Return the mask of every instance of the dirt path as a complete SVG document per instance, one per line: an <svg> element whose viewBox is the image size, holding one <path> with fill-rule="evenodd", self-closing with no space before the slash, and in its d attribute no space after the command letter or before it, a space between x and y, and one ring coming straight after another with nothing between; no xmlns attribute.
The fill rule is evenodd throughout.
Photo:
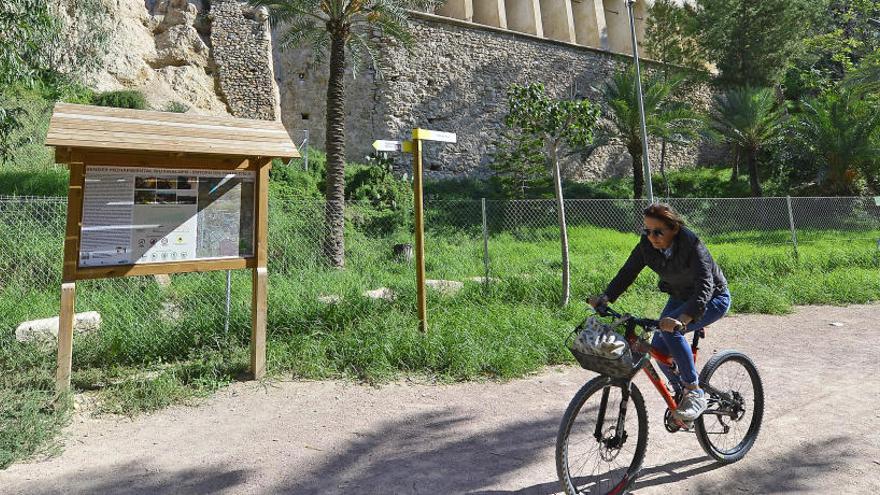
<svg viewBox="0 0 880 495"><path fill-rule="evenodd" d="M46 461L15 465L0 473L0 494L214 494L290 493L295 494L514 494L547 495L558 492L553 453L557 426L569 399L592 374L576 368L554 368L532 377L503 384L488 383L436 386L399 383L376 388L337 382L293 382L270 385L236 384L198 407L176 407L134 420L78 417L66 432L66 450L61 456ZM762 373L768 401L764 424L757 445L742 463L721 467L706 458L692 433L667 434L662 425L662 402L642 375L636 382L648 397L650 438L644 473L634 488L635 494L694 493L808 493L875 494L880 488L880 305L847 307L806 307L789 316L740 316L727 318L712 327L701 361L717 348L735 348L751 354Z"/></svg>

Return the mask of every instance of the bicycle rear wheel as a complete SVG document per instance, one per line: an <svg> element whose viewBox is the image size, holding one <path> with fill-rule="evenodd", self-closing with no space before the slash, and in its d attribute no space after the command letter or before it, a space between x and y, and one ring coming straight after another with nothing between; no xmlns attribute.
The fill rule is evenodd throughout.
<svg viewBox="0 0 880 495"><path fill-rule="evenodd" d="M757 369L749 357L737 351L728 350L719 353L712 357L702 370L699 380L701 385L708 394L709 408L695 423L696 435L701 446L707 454L722 463L731 463L742 459L754 444L757 438L763 417L764 403L763 386Z"/></svg>
<svg viewBox="0 0 880 495"><path fill-rule="evenodd" d="M628 393L619 382L600 376L590 381L581 388L572 400L563 417L558 433L556 449L557 472L566 495L619 495L625 493L637 476L645 455L648 433L647 413L642 395L636 386L631 383Z"/></svg>

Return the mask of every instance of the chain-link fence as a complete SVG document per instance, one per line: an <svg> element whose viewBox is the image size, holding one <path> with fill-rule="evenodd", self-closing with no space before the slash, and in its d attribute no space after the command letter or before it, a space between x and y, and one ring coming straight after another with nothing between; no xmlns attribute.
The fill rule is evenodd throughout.
<svg viewBox="0 0 880 495"><path fill-rule="evenodd" d="M366 292L389 287L403 297L414 288L414 269L410 258L414 224L412 208L363 202L346 204L346 270L329 269L324 265L325 204L317 201L272 201L270 206L269 265L269 337L305 331L317 324L345 326L346 321L333 322L322 308L342 299L361 299ZM103 319L100 333L77 337L74 368L179 360L204 346L247 345L249 337L251 276L247 271L232 272L228 298L226 272L181 274L164 277L137 277L80 282L77 291L77 311L98 311ZM554 200L492 201L431 200L425 203L426 277L466 284L515 279L518 285L506 293L515 295L517 290L556 293L561 262L557 208ZM711 245L744 243L788 249L796 257L797 247L824 241L840 246L880 243L880 204L873 198L744 198L740 199L673 199L669 201L685 218L689 226ZM64 198L2 197L0 201L0 322L4 332L13 332L21 322L58 315L66 205ZM566 200L565 207L572 252L601 250L628 254L642 225L643 200Z"/></svg>

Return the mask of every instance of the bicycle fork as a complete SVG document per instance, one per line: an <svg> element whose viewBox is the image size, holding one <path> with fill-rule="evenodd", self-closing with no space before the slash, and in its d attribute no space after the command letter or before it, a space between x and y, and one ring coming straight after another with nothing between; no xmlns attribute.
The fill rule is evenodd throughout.
<svg viewBox="0 0 880 495"><path fill-rule="evenodd" d="M606 413L611 386L610 384L602 389L602 394L594 436L597 442L604 444L606 448L619 448L627 438L627 434L624 430L625 419L630 392L631 381L627 381L625 385L621 387L622 395L619 407L619 412L614 431L614 437L606 439L604 437L604 426Z"/></svg>

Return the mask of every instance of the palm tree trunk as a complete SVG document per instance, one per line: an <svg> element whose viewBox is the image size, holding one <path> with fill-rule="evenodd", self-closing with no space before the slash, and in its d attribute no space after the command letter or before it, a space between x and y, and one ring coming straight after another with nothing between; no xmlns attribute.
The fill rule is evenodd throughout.
<svg viewBox="0 0 880 495"><path fill-rule="evenodd" d="M753 196L758 197L762 196L762 190L758 176L757 163L757 151L753 150L746 150L747 159L747 163L749 171L751 190Z"/></svg>
<svg viewBox="0 0 880 495"><path fill-rule="evenodd" d="M344 35L337 32L331 32L330 71L327 92L327 116L325 140L326 146L326 202L325 211L326 235L324 243L324 252L328 263L334 267L343 268L345 259L344 252L344 204L345 130L345 91L344 82L346 57Z"/></svg>
<svg viewBox="0 0 880 495"><path fill-rule="evenodd" d="M661 141L660 171L664 184L665 194L667 201L670 196L670 189L668 180L666 176L665 169L665 162L667 142L665 136Z"/></svg>
<svg viewBox="0 0 880 495"><path fill-rule="evenodd" d="M740 167L741 151L739 147L735 145L734 150L734 159L732 167L732 172L730 182L737 182L739 177Z"/></svg>
<svg viewBox="0 0 880 495"><path fill-rule="evenodd" d="M632 158L633 178L633 185L634 199L640 199L643 197L644 179L641 144L639 144L637 148L628 148L628 152Z"/></svg>
<svg viewBox="0 0 880 495"><path fill-rule="evenodd" d="M557 210L560 232L562 263L562 287L563 291L560 304L564 307L568 304L570 297L570 273L569 250L563 195L561 184L561 173L559 165L557 153L558 144L554 143L550 148L550 157L554 178L554 186L557 206Z"/></svg>

